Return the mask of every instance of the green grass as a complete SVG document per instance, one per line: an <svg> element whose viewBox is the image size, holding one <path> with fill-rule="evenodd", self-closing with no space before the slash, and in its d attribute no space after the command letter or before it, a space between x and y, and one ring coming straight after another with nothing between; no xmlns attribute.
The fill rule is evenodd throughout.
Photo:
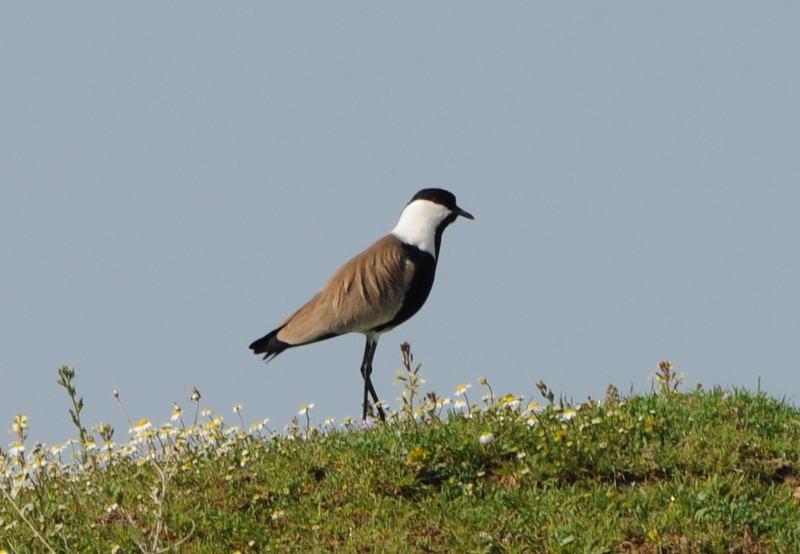
<svg viewBox="0 0 800 554"><path fill-rule="evenodd" d="M363 429L307 426L305 418L287 434L247 433L210 422L198 430L163 432L143 431L138 453L87 454L83 466L52 464L24 481L6 477L0 504L0 550L130 552L173 548L188 552L331 551L552 552L793 552L800 546L800 478L800 411L761 394L719 390L676 393L663 386L659 393L585 403L574 412L553 402L526 414L510 396L474 409L471 418L446 408L421 410L419 421L398 417L396 423ZM13 473L14 457L7 454L6 475Z"/></svg>

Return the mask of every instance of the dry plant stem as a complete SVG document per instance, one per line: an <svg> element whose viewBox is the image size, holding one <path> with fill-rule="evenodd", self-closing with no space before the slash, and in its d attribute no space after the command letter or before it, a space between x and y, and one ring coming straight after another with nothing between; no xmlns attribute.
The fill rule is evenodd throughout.
<svg viewBox="0 0 800 554"><path fill-rule="evenodd" d="M151 491L150 497L155 505L155 520L154 527L150 532L147 541L143 539L145 534L133 519L127 510L120 509L131 527L141 536L142 540L136 540L137 546L142 553L149 554L165 552L176 548L188 540L192 535L196 527L194 520L188 534L174 544L164 547L159 547L161 536L165 530L164 515L165 501L169 485L174 474L174 468L163 467L154 460L150 463L158 474L160 482L159 488Z"/></svg>
<svg viewBox="0 0 800 554"><path fill-rule="evenodd" d="M0 490L11 505L23 521L42 544L44 545L48 552L55 553L55 551L47 542L24 514L13 499L4 488L0 488Z"/></svg>
<svg viewBox="0 0 800 554"><path fill-rule="evenodd" d="M550 389L541 379L536 385L537 388L542 396L547 400L549 404L554 404L554 393Z"/></svg>
<svg viewBox="0 0 800 554"><path fill-rule="evenodd" d="M156 506L156 526L152 533L152 545L151 552L158 552L170 549L160 550L158 544L164 525L164 513L167 491L174 473L175 468L166 466L162 467L154 460L153 465L160 477L160 490L151 492L151 497Z"/></svg>
<svg viewBox="0 0 800 554"><path fill-rule="evenodd" d="M655 379L658 381L660 390L663 394L669 394L677 392L678 387L683 381L683 376L675 370L673 364L669 361L661 361L654 375Z"/></svg>
<svg viewBox="0 0 800 554"><path fill-rule="evenodd" d="M181 545L190 539L196 529L196 525L193 519L191 522L191 528L187 534L172 545L168 547L163 548L158 551L160 553L166 552L173 549L177 550Z"/></svg>
<svg viewBox="0 0 800 554"><path fill-rule="evenodd" d="M190 396L190 402L195 402L196 406L193 425L196 426L198 418L199 410L199 403L202 396L199 390L195 387L193 387Z"/></svg>
<svg viewBox="0 0 800 554"><path fill-rule="evenodd" d="M155 527L151 534L152 534L152 541L151 552L158 552L158 544L163 524L163 515L164 495L166 491L167 479L165 472L154 462L154 466L160 474L161 482L161 489L152 491L150 495L156 506L155 523Z"/></svg>
<svg viewBox="0 0 800 554"><path fill-rule="evenodd" d="M422 364L418 364L412 369L413 359L413 355L411 351L411 347L409 343L405 342L400 345L403 360L402 363L405 373L397 378L404 383L404 391L402 395L403 410L411 420L416 428L419 425L415 415L414 403L420 384L421 375L420 377L419 372Z"/></svg>
<svg viewBox="0 0 800 554"><path fill-rule="evenodd" d="M488 405L493 406L495 403L495 398L493 390L488 381L485 381L484 384L487 388L489 392L490 398L490 404Z"/></svg>
<svg viewBox="0 0 800 554"><path fill-rule="evenodd" d="M125 509L120 508L121 513L122 512L132 529L136 530L140 534L142 534L138 526L129 513ZM137 539L134 539L140 551L144 554L148 554L149 552L146 544Z"/></svg>
<svg viewBox="0 0 800 554"><path fill-rule="evenodd" d="M119 393L115 390L113 395L121 411L126 418L128 422L129 426L133 426L133 422L119 395Z"/></svg>

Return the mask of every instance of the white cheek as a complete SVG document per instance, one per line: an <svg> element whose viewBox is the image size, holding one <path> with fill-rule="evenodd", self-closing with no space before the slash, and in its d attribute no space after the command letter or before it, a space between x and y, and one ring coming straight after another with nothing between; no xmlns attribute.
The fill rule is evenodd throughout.
<svg viewBox="0 0 800 554"><path fill-rule="evenodd" d="M445 206L426 200L416 200L408 205L403 211L397 224L391 233L405 243L413 245L435 256L435 233L438 226L451 212Z"/></svg>

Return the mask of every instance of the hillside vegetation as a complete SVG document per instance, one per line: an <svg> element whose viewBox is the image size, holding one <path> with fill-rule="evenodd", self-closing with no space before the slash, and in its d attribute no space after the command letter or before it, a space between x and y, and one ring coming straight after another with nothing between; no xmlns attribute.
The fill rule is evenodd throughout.
<svg viewBox="0 0 800 554"><path fill-rule="evenodd" d="M27 421L19 415L13 424L17 439L0 457L0 552L143 552L166 551L203 552L324 551L539 552L792 552L800 546L800 464L800 413L793 407L760 394L716 389L678 392L672 366L662 362L653 393L622 398L613 386L602 400L573 405L559 401L542 382L534 400L511 395L497 396L487 383L459 386L452 399L420 392L421 379L406 348L402 401L388 424L314 423L312 406L304 406L291 428L275 434L265 420L246 425L237 406L229 421L203 410L198 397L186 413L176 406L172 424L157 429L146 420L131 423L131 442L116 445L108 425L86 430L79 419L82 406L72 383L74 374L62 367L61 382L73 400L72 416L80 437L65 447L26 446Z"/></svg>

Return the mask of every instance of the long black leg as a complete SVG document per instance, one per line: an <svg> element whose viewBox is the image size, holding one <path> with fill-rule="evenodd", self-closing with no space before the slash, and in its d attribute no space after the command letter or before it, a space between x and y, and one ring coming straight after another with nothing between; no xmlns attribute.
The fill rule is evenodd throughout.
<svg viewBox="0 0 800 554"><path fill-rule="evenodd" d="M386 421L385 413L376 393L375 389L371 380L372 367L372 363L377 347L377 337L372 340L372 349L369 360L369 365L367 377L367 384L374 403L378 411L379 416L382 422Z"/></svg>
<svg viewBox="0 0 800 554"><path fill-rule="evenodd" d="M367 336L365 350L361 368L361 371L364 382L362 420L366 420L368 408L368 393L372 396L373 402L377 409L381 420L385 422L385 413L381 405L371 380L372 367L372 363L377 347L377 337L371 337Z"/></svg>
<svg viewBox="0 0 800 554"><path fill-rule="evenodd" d="M360 370L364 382L362 411L362 421L366 421L368 406L368 394L369 390L368 383L370 382L369 377L369 368L371 365L372 343L372 339L368 336L366 339L365 349Z"/></svg>

